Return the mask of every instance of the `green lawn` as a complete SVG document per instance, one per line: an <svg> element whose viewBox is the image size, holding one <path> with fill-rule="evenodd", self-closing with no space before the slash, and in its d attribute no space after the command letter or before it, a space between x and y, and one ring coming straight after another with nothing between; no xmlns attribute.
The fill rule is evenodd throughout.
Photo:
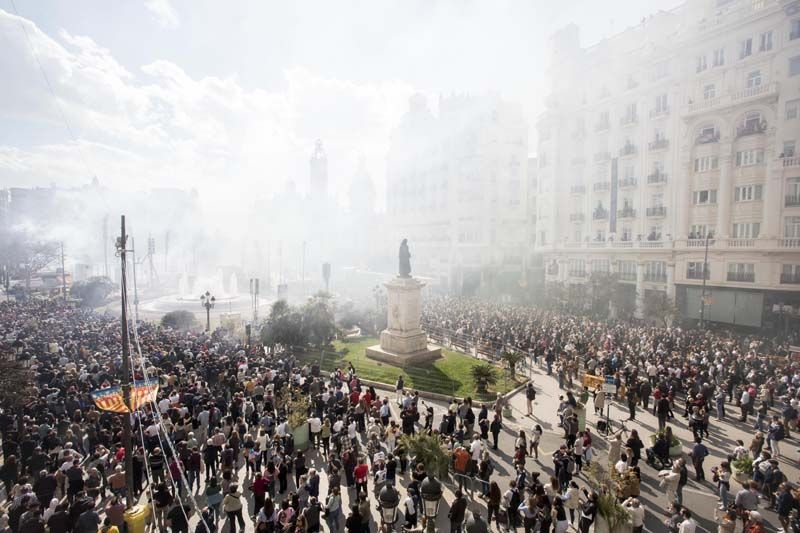
<svg viewBox="0 0 800 533"><path fill-rule="evenodd" d="M490 394L483 397L476 394L474 384L470 374L470 369L481 362L468 355L442 348L443 357L433 362L401 368L367 358L365 354L365 348L379 343L378 339L371 337L360 337L334 342L332 350L324 352L321 365L324 371L329 372L337 367L345 369L351 361L361 378L394 385L399 375L403 375L407 387L425 391L448 395L465 396L482 399L494 398L496 392L507 392L522 383L519 379L513 380L505 377L505 372L497 367L498 383L490 389ZM319 361L321 356L319 350L298 355L298 359L306 362Z"/></svg>

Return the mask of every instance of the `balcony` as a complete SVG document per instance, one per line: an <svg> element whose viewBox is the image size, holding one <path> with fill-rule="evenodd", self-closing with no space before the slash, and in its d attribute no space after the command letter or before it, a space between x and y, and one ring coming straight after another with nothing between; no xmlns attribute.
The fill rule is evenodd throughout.
<svg viewBox="0 0 800 533"><path fill-rule="evenodd" d="M755 272L730 272L730 270L727 274L727 281L738 282L755 282Z"/></svg>
<svg viewBox="0 0 800 533"><path fill-rule="evenodd" d="M665 150L669 147L669 140L665 138L660 138L647 144L650 151Z"/></svg>
<svg viewBox="0 0 800 533"><path fill-rule="evenodd" d="M658 118L665 117L669 115L670 111L669 107L664 107L666 108L658 109L654 109L650 111L650 118L654 118L652 119Z"/></svg>
<svg viewBox="0 0 800 533"><path fill-rule="evenodd" d="M610 190L610 182L598 182L593 184L593 191L596 192L606 192Z"/></svg>
<svg viewBox="0 0 800 533"><path fill-rule="evenodd" d="M630 178L626 178L622 180L619 181L619 187L622 188L629 188L636 187L637 183L637 178L632 177Z"/></svg>
<svg viewBox="0 0 800 533"><path fill-rule="evenodd" d="M619 153L621 157L630 156L634 156L637 152L637 148L635 145L631 144L626 144L620 149Z"/></svg>
<svg viewBox="0 0 800 533"><path fill-rule="evenodd" d="M763 99L777 99L778 93L778 83L769 83L712 98L700 100L696 102L690 100L687 106L682 109L682 113L685 117L712 111L717 111L727 107L748 103Z"/></svg>
<svg viewBox="0 0 800 533"><path fill-rule="evenodd" d="M585 185L572 185L570 189L570 193L573 194L582 194L586 192L586 189Z"/></svg>
<svg viewBox="0 0 800 533"><path fill-rule="evenodd" d="M781 238L778 243L780 248L800 248L800 238Z"/></svg>
<svg viewBox="0 0 800 533"><path fill-rule="evenodd" d="M604 209L595 209L592 216L593 220L597 221L598 220L606 220L609 218L609 214L608 210L603 208Z"/></svg>
<svg viewBox="0 0 800 533"><path fill-rule="evenodd" d="M655 172L647 175L647 181L648 185L657 185L666 184L668 179L668 174L661 172Z"/></svg>
<svg viewBox="0 0 800 533"><path fill-rule="evenodd" d="M785 168L796 167L800 167L800 157L786 157L782 159L782 166Z"/></svg>
<svg viewBox="0 0 800 533"><path fill-rule="evenodd" d="M622 117L620 120L620 125L623 126L629 126L634 125L638 123L638 115L630 115L628 116Z"/></svg>
<svg viewBox="0 0 800 533"><path fill-rule="evenodd" d="M649 282L662 283L666 283L666 273L650 272L645 272L644 277L644 281Z"/></svg>
<svg viewBox="0 0 800 533"><path fill-rule="evenodd" d="M594 161L597 162L601 162L609 160L611 156L609 152L599 152L594 154Z"/></svg>
<svg viewBox="0 0 800 533"><path fill-rule="evenodd" d="M781 273L780 278L780 284L800 284L800 272L796 272L794 273Z"/></svg>
<svg viewBox="0 0 800 533"><path fill-rule="evenodd" d="M582 213L571 213L570 216L570 221L573 222L583 222L585 218L584 214Z"/></svg>
<svg viewBox="0 0 800 533"><path fill-rule="evenodd" d="M646 210L646 217L666 217L666 206L656 206L654 207L648 207Z"/></svg>
<svg viewBox="0 0 800 533"><path fill-rule="evenodd" d="M697 137L695 143L697 145L701 145L706 144L715 143L719 142L720 138L719 132L716 132L712 134L704 134Z"/></svg>
<svg viewBox="0 0 800 533"><path fill-rule="evenodd" d="M753 122L745 125L737 127L737 138L752 135L761 134L766 132L767 126L766 121L762 121L758 123Z"/></svg>
<svg viewBox="0 0 800 533"><path fill-rule="evenodd" d="M687 279L697 280L701 280L705 277L706 280L709 280L709 271L705 271L705 276L703 276L703 272L692 269L691 271L687 269L686 276Z"/></svg>
<svg viewBox="0 0 800 533"><path fill-rule="evenodd" d="M706 238L694 239L691 238L686 240L686 248L705 248L706 244ZM716 241L711 237L708 241L708 246L713 247Z"/></svg>
<svg viewBox="0 0 800 533"><path fill-rule="evenodd" d="M786 195L785 198L785 207L796 207L800 206L800 195Z"/></svg>
<svg viewBox="0 0 800 533"><path fill-rule="evenodd" d="M727 240L727 244L728 248L754 248L756 244L756 239L752 238L732 238Z"/></svg>
<svg viewBox="0 0 800 533"><path fill-rule="evenodd" d="M628 207L618 210L617 214L618 218L622 219L627 218L635 218L636 216L636 210L632 208Z"/></svg>

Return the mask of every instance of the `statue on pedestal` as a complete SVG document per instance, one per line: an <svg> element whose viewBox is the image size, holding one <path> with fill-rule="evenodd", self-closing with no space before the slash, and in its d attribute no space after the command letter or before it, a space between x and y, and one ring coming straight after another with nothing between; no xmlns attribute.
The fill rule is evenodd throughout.
<svg viewBox="0 0 800 533"><path fill-rule="evenodd" d="M407 239L403 239L400 246L399 251L399 277L404 278L410 278L411 269L410 260L411 255L410 254L407 243Z"/></svg>

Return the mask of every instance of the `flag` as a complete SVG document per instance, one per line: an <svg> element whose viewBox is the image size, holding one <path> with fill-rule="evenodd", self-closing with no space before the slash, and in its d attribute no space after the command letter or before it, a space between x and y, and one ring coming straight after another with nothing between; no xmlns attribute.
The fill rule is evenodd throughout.
<svg viewBox="0 0 800 533"><path fill-rule="evenodd" d="M153 383L149 384L143 381L137 381L131 386L130 399L132 406L132 410L125 405L123 398L122 387L118 385L98 390L91 393L92 398L99 409L112 412L121 413L128 413L136 410L146 403L155 400L158 389L158 383Z"/></svg>

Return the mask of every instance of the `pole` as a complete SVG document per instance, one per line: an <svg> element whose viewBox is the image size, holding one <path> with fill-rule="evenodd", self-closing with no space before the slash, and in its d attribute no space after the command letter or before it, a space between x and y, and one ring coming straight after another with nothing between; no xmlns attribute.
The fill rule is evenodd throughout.
<svg viewBox="0 0 800 533"><path fill-rule="evenodd" d="M139 304L137 283L136 266L135 244L133 235L130 239L131 240L132 248L131 252L132 254L133 276L134 294L134 322L138 324L138 304Z"/></svg>
<svg viewBox="0 0 800 533"><path fill-rule="evenodd" d="M65 303L67 299L65 269L64 243L61 240L61 258L62 280L62 287L63 299Z"/></svg>
<svg viewBox="0 0 800 533"><path fill-rule="evenodd" d="M708 257L709 237L709 233L707 230L705 240L705 244L704 259L702 277L701 305L700 312L700 328L704 328L704 323L706 291L706 285L708 266Z"/></svg>
<svg viewBox="0 0 800 533"><path fill-rule="evenodd" d="M121 234L117 245L121 260L121 321L122 343L122 375L121 382L122 386L123 400L126 406L130 407L130 387L131 373L130 350L127 316L127 282L126 245L127 237L125 229L125 218L124 214L121 218ZM134 503L132 435L131 418L130 413L123 413L123 443L125 451L126 505L127 510L132 508Z"/></svg>

